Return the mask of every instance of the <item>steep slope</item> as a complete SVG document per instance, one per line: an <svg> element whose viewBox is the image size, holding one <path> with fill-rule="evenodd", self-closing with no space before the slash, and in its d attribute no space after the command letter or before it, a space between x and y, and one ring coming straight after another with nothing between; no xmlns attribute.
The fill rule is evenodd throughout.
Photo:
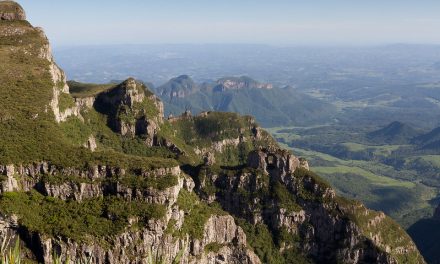
<svg viewBox="0 0 440 264"><path fill-rule="evenodd" d="M195 92L199 91L198 85L187 75L182 75L172 79L165 84L158 88L157 91L158 95L162 98L166 98L172 101L175 98L183 98L190 95Z"/></svg>
<svg viewBox="0 0 440 264"><path fill-rule="evenodd" d="M212 110L226 112L231 111L246 115L251 115L255 116L258 122L265 126L270 127L284 124L307 125L316 122L328 122L337 110L332 106L290 88L275 88L270 84L266 84L258 82L248 77L225 77L212 84L208 83L198 85L199 89L193 89L191 93L188 93L186 88L183 88L175 83L175 79L157 89L159 95L165 104L166 114L172 114L181 113L189 108L195 113ZM163 92L169 90L170 83L174 84L174 95L180 94L183 96L175 96L171 99L168 92ZM284 99L289 97L289 101Z"/></svg>
<svg viewBox="0 0 440 264"><path fill-rule="evenodd" d="M410 142L413 138L420 134L419 132L410 126L401 122L395 121L383 128L369 133L367 136L371 141L384 143L391 144L406 144Z"/></svg>
<svg viewBox="0 0 440 264"><path fill-rule="evenodd" d="M21 257L43 263L54 263L56 259L78 261L87 258L90 263L145 263L151 258L166 263L379 263L424 263L412 241L400 227L382 213L368 210L360 204L337 197L332 189L309 170L307 162L278 147L272 137L258 126L252 117L228 113L205 112L193 117L190 113L165 120L162 102L143 84L131 78L121 83L107 86L75 83L75 93L71 94L63 73L53 61L47 39L42 32L25 21L14 19L0 22L0 53L5 59L1 61L0 103L5 106L0 111L0 240L6 249L18 241L23 249ZM0 2L0 10L7 10L4 4L9 2ZM16 4L17 13L23 9Z"/></svg>
<svg viewBox="0 0 440 264"><path fill-rule="evenodd" d="M436 264L440 263L440 243L438 238L440 237L440 204L436 209L432 218L428 218L419 220L408 229L408 232L414 240L417 246L420 250L428 263L432 264Z"/></svg>
<svg viewBox="0 0 440 264"><path fill-rule="evenodd" d="M440 147L440 127L438 127L427 133L414 138L413 143L418 145L421 149L432 150L438 150Z"/></svg>

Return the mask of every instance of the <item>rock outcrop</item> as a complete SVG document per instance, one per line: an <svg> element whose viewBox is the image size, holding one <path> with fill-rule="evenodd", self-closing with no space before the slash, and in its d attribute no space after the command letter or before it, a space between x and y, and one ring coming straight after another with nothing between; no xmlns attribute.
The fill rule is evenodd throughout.
<svg viewBox="0 0 440 264"><path fill-rule="evenodd" d="M21 6L17 3L13 1L0 1L0 21L3 20L7 21L22 20L26 20L26 17L25 12Z"/></svg>
<svg viewBox="0 0 440 264"><path fill-rule="evenodd" d="M273 85L271 84L258 82L248 77L244 76L240 77L228 77L220 79L217 81L217 85L212 89L216 92L221 92L229 90L251 89L273 89Z"/></svg>
<svg viewBox="0 0 440 264"><path fill-rule="evenodd" d="M147 135L146 142L151 147L154 143L155 136L160 128L160 126L163 122L164 114L163 103L157 97L147 90L145 85L131 78L125 81L116 87L98 95L96 99L95 103L100 111L110 116L110 125L114 130L124 136L133 137L139 135Z"/></svg>

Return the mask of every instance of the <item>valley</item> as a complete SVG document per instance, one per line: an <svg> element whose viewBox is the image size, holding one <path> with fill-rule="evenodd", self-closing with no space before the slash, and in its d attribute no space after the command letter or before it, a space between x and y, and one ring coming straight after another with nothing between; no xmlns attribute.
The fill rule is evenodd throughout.
<svg viewBox="0 0 440 264"><path fill-rule="evenodd" d="M361 200L373 208L384 211L405 227L409 227L420 218L430 217L433 213L437 204L436 199L438 192L438 184L433 178L439 170L438 163L440 155L422 155L416 156L412 153L400 154L400 149L410 149L412 145L389 145L385 143L377 145L361 141L357 131L352 133L336 128L328 127L324 128L273 128L269 129L276 139L295 153L308 159L314 171L320 174L334 186L342 195ZM326 134L322 133L322 129L326 129Z"/></svg>

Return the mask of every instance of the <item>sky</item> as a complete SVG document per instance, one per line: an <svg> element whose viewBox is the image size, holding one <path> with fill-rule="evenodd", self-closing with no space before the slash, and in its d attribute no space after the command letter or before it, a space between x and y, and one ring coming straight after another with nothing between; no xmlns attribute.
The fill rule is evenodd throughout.
<svg viewBox="0 0 440 264"><path fill-rule="evenodd" d="M16 0L25 8L28 19L33 25L43 27L51 42L55 46L97 45L108 44L179 44L236 43L280 45L284 46L307 45L369 45L403 43L432 44L440 44L440 0L434 0L263 0L122 0Z"/></svg>

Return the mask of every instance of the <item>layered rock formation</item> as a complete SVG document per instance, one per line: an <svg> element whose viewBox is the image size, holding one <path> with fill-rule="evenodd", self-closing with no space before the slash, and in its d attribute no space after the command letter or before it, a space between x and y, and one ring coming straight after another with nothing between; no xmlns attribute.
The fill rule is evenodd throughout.
<svg viewBox="0 0 440 264"><path fill-rule="evenodd" d="M214 91L220 92L221 91L231 90L250 89L273 89L273 85L268 83L261 83L254 80L248 77L244 76L240 77L228 77L220 79L217 82L217 86L214 87Z"/></svg>

